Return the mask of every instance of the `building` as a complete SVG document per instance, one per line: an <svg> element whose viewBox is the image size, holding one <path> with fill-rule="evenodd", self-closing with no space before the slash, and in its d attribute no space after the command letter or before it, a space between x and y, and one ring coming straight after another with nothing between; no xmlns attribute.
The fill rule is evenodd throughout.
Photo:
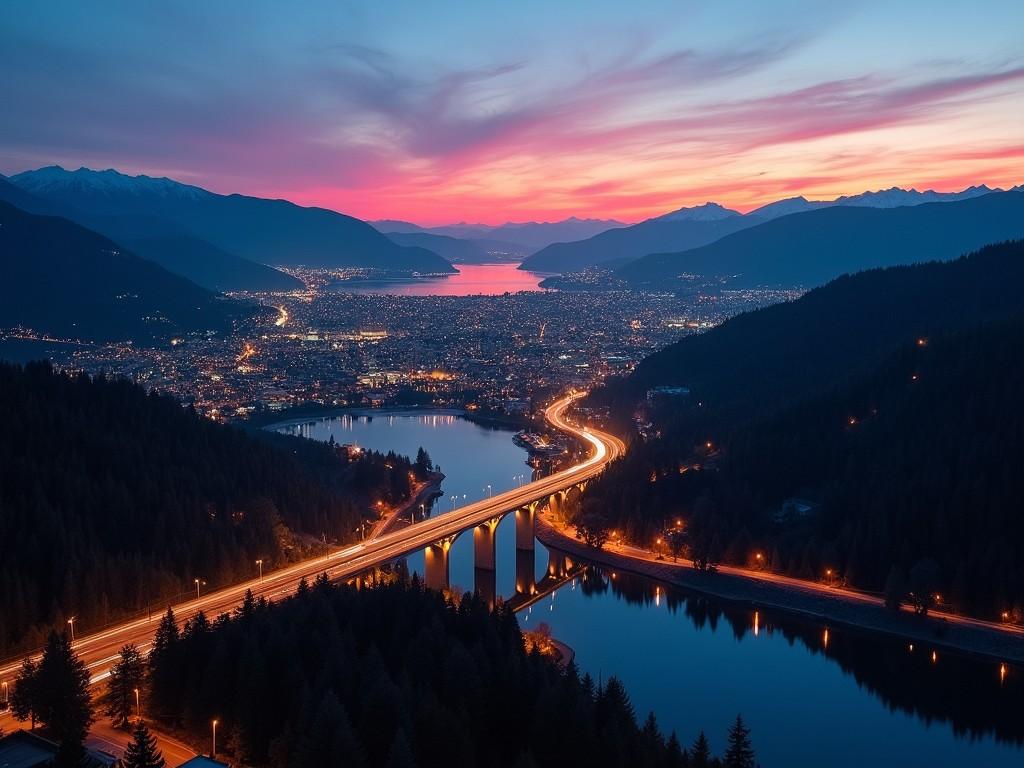
<svg viewBox="0 0 1024 768"><path fill-rule="evenodd" d="M207 756L200 755L190 759L178 767L181 768L231 768L230 764L225 762L220 761Z"/></svg>
<svg viewBox="0 0 1024 768"><path fill-rule="evenodd" d="M59 749L59 744L30 731L18 730L8 736L0 739L0 768L42 768L52 765ZM122 762L115 756L99 750L86 748L82 760L78 763L78 768L120 768Z"/></svg>

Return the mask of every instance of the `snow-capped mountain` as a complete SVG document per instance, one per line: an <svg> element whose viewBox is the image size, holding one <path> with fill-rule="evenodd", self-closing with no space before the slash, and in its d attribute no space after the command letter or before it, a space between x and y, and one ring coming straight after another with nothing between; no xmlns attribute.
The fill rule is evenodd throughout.
<svg viewBox="0 0 1024 768"><path fill-rule="evenodd" d="M986 185L970 186L959 192L941 193L933 190L919 191L913 188L907 190L897 187L875 191L869 191L853 196L842 196L831 202L836 205L858 205L882 208L887 208L935 202L949 202L972 198L1000 190L990 188Z"/></svg>
<svg viewBox="0 0 1024 768"><path fill-rule="evenodd" d="M831 205L834 203L823 201L810 201L802 195L773 202L749 212L747 216L755 218L769 219L791 214L803 212Z"/></svg>
<svg viewBox="0 0 1024 768"><path fill-rule="evenodd" d="M165 177L151 177L146 175L130 176L112 169L94 170L82 167L74 171L69 171L60 166L55 165L20 173L10 177L10 181L25 191L42 196L62 196L68 194L87 191L94 194L120 195L124 194L174 196L197 199L213 196L210 192L195 186L181 183Z"/></svg>

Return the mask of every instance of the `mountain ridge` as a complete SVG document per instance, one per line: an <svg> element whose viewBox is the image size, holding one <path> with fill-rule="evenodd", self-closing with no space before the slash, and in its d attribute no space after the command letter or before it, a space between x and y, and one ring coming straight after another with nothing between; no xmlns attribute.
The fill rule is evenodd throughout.
<svg viewBox="0 0 1024 768"><path fill-rule="evenodd" d="M86 215L153 215L179 224L195 236L224 251L266 265L377 269L439 274L457 271L445 259L425 249L398 246L362 220L323 208L303 207L285 200L274 200L237 194L223 195L164 178L131 177L113 170L95 171L83 168L70 172L56 165L16 174L9 179L13 185L51 202L70 206Z"/></svg>
<svg viewBox="0 0 1024 768"><path fill-rule="evenodd" d="M233 317L242 311L241 305L220 299L213 293L155 263L139 257L104 236L64 218L31 214L0 200L0 327L21 326L62 338L95 341L149 341L192 332L222 332L230 329Z"/></svg>
<svg viewBox="0 0 1024 768"><path fill-rule="evenodd" d="M885 208L854 206L835 206L781 216L735 232L707 244L681 251L650 254L618 268L616 276L636 285L670 282L683 273L711 277L729 276L733 284L745 286L766 285L817 286L844 273L902 263L950 259L989 243L1024 237L1024 194L1017 192L995 192L962 200Z"/></svg>

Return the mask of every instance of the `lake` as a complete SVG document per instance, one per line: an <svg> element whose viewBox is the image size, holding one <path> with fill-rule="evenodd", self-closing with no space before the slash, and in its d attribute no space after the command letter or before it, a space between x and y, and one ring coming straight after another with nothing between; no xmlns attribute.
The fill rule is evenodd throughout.
<svg viewBox="0 0 1024 768"><path fill-rule="evenodd" d="M446 296L499 295L510 292L543 290L538 285L548 275L518 270L518 263L500 263L502 264L456 265L460 273L448 276L413 279L347 281L333 284L331 288L335 291L362 294L382 294L412 296L442 295Z"/></svg>
<svg viewBox="0 0 1024 768"><path fill-rule="evenodd" d="M675 730L686 746L704 728L717 754L724 750L724 733L739 712L749 724L761 766L796 768L878 765L977 766L1020 765L1024 760L1024 670L938 652L901 641L796 619L781 613L751 610L693 594L646 579L590 565L584 575L519 614L524 630L547 622L556 637L574 648L577 665L596 679L616 675L625 683L641 721L653 709L664 731ZM508 489L529 478L526 453L512 442L512 432L484 426L449 413L402 414L317 419L277 429L293 434L413 455L422 445L447 476L438 509L451 510L451 494L469 500ZM497 530L497 590L506 597L513 595L516 561L513 518L507 515ZM462 535L450 551L452 585L473 589L472 535ZM537 541L534 565L539 580L547 563L547 550ZM422 573L423 557L419 554L408 558L409 569Z"/></svg>

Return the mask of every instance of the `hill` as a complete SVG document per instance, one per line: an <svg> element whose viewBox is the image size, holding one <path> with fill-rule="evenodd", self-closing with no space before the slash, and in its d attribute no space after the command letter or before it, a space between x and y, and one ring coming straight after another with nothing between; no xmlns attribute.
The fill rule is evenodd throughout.
<svg viewBox="0 0 1024 768"><path fill-rule="evenodd" d="M659 436L634 448L595 485L587 503L638 542L659 535L666 517L685 517L691 547L715 560L745 563L759 550L774 569L808 578L820 578L827 568L861 589L882 590L894 569L897 586L928 570L933 588L961 609L994 619L1024 592L1024 576L1010 543L1024 534L1024 521L1009 511L1024 490L1018 468L1024 456L1017 391L1024 383L1024 368L1017 352L1024 343L1024 307L1016 288L1024 273L1024 241L988 247L957 261L875 270L839 279L794 301L734 318L703 335L687 338L642 362L630 380L595 394L591 403L609 403L621 414L631 414L647 388L663 383L690 386L691 395L644 402ZM797 496L803 509L785 504Z"/></svg>
<svg viewBox="0 0 1024 768"><path fill-rule="evenodd" d="M493 263L501 261L516 261L524 255L522 246L489 239L465 239L425 232L385 232L387 237L400 245L421 247L433 251L453 263L476 264Z"/></svg>
<svg viewBox="0 0 1024 768"><path fill-rule="evenodd" d="M497 226L464 223L431 227L424 227L401 220L383 220L371 222L379 231L387 233L410 233L419 232L451 237L464 240L489 241L503 244L501 250L513 245L517 254L524 256L555 242L565 242L585 239L608 229L625 226L620 222L612 220L570 218L554 222L510 222Z"/></svg>
<svg viewBox="0 0 1024 768"><path fill-rule="evenodd" d="M642 398L648 389L658 386L687 386L705 414L713 413L716 420L730 413L742 417L766 413L798 398L819 392L850 374L870 368L908 339L924 338L936 332L1009 317L1023 308L1018 286L1024 278L1024 241L990 246L957 260L869 270L837 279L794 300L737 316L704 333L686 337L645 358L630 376L597 391L593 399L624 408Z"/></svg>
<svg viewBox="0 0 1024 768"><path fill-rule="evenodd" d="M25 326L57 337L99 341L120 340L146 340L199 331L224 331L230 329L232 317L242 310L240 305L225 301L191 282L133 254L104 237L63 218L32 215L0 201L0 327Z"/></svg>
<svg viewBox="0 0 1024 768"><path fill-rule="evenodd" d="M72 172L56 166L15 174L8 181L41 199L71 207L85 215L112 216L136 215L153 216L173 223L223 251L267 265L327 267L352 267L427 273L450 273L455 270L440 256L421 248L406 248L393 243L365 222L330 210L301 207L284 200L274 200L238 195L221 195L165 178L131 177L112 170L96 171L83 168Z"/></svg>
<svg viewBox="0 0 1024 768"><path fill-rule="evenodd" d="M28 212L45 215L62 216L130 247L141 257L159 264L168 270L212 291L294 290L303 288L302 282L280 271L228 253L194 236L183 227L156 216L142 215L87 215L70 206L51 202L31 194L0 177L0 199Z"/></svg>
<svg viewBox="0 0 1024 768"><path fill-rule="evenodd" d="M732 276L734 285L819 285L844 273L897 264L951 258L991 242L1024 237L1024 192L999 192L963 200L888 208L877 208L845 205L791 214L731 234L709 244L669 253L653 253L617 269L617 275L635 285L665 284L684 274L710 276Z"/></svg>
<svg viewBox="0 0 1024 768"><path fill-rule="evenodd" d="M168 235L126 239L123 243L141 257L159 264L169 271L183 276L207 289L220 292L243 291L282 291L303 290L304 283L282 271L232 255L201 239L188 235Z"/></svg>
<svg viewBox="0 0 1024 768"><path fill-rule="evenodd" d="M668 249L692 248L711 242L756 223L746 217L737 215L708 219L652 219L627 227L610 229L587 239L574 242L558 242L541 249L523 261L519 269L541 272L574 272L609 261L637 259L647 254Z"/></svg>
<svg viewBox="0 0 1024 768"><path fill-rule="evenodd" d="M22 368L0 363L0 540L8 542L0 570L0 657L17 647L35 647L49 629L75 614L85 630L153 604L158 606L192 587L192 579L199 575L213 588L252 574L255 558L263 558L268 570L297 557L307 546L296 534L345 540L375 497L398 501L408 490L408 460L371 454L353 463L328 444L277 435L270 441L202 418L173 399L151 394L128 382L54 373L47 365L35 363Z"/></svg>

